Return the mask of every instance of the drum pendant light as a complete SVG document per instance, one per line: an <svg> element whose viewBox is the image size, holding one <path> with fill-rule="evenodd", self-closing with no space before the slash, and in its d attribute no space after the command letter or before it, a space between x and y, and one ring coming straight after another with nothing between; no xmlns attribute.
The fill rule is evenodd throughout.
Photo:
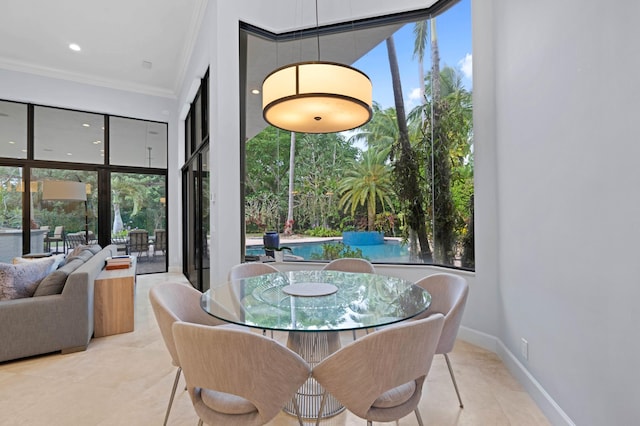
<svg viewBox="0 0 640 426"><path fill-rule="evenodd" d="M372 118L372 83L366 74L348 65L331 62L320 61L319 34L317 0L316 1L316 18L318 53L318 61L294 63L277 69L269 74L265 79L262 86L263 102L263 117L269 124L284 130L303 133L331 133L353 129L365 124Z"/></svg>

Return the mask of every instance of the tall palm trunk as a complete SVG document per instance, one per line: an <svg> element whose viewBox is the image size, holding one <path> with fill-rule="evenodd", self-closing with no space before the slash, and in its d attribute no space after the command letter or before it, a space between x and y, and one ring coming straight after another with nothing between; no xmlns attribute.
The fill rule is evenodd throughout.
<svg viewBox="0 0 640 426"><path fill-rule="evenodd" d="M425 262L432 262L432 254L428 240L426 227L423 195L419 184L420 180L419 167L416 156L410 142L405 113L399 69L393 36L389 36L386 41L390 67L399 134L395 157L394 173L398 188L398 194L407 211L407 221L411 229L416 233L420 246L420 258Z"/></svg>
<svg viewBox="0 0 640 426"><path fill-rule="evenodd" d="M295 170L294 166L295 162L295 155L296 133L291 131L290 144L289 174L288 206L287 220L285 224L284 233L286 235L290 235L294 232L292 230L294 221L293 221L294 185Z"/></svg>
<svg viewBox="0 0 640 426"><path fill-rule="evenodd" d="M453 264L455 239L454 234L454 207L451 192L451 166L449 156L449 139L441 121L441 116L446 106L441 96L440 62L435 17L430 20L431 30L431 58L432 62L431 79L432 98L431 125L431 142L432 168L428 172L431 176L432 184L433 232L435 260L443 264Z"/></svg>

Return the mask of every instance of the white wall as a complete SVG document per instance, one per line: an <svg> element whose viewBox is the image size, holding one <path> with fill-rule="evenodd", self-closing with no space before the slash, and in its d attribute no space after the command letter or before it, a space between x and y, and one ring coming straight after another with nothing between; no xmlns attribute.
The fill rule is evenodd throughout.
<svg viewBox="0 0 640 426"><path fill-rule="evenodd" d="M640 422L636 405L640 399L640 374L636 364L640 356L637 303L640 298L638 247L640 228L635 221L640 215L637 114L640 91L635 72L640 66L638 46L640 3L634 2L537 1L490 0L474 2L473 21L485 34L474 31L474 91L495 85L495 106L490 95L475 99L474 110L487 121L483 110L495 111L494 123L478 123L486 131L476 134L477 147L495 144L497 159L497 221L488 218L492 206L481 206L478 193L477 229L497 227L498 248L495 253L499 266L497 299L502 316L498 338L524 366L576 425L632 425ZM520 338L529 341L529 360L520 357ZM479 175L488 164L482 164L481 149L476 160ZM482 253L486 242L479 234L477 253ZM478 190L492 181L479 179ZM478 285L485 285L478 270Z"/></svg>
<svg viewBox="0 0 640 426"><path fill-rule="evenodd" d="M171 126L175 127L175 100L168 98L147 95L58 79L31 74L0 69L0 99L73 109L91 112L111 114L135 118L166 122Z"/></svg>

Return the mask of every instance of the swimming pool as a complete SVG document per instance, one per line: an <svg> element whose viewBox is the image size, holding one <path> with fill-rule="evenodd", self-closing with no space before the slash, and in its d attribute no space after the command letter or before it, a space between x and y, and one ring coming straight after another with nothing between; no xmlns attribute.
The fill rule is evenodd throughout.
<svg viewBox="0 0 640 426"><path fill-rule="evenodd" d="M410 257L408 245L395 240L385 240L383 244L369 245L350 245L351 249L360 249L364 257L373 262L404 263L410 262ZM281 246L291 247L293 255L301 257L305 260L314 260L311 256L315 254L320 255L323 253L322 246L325 244L336 244L342 241L340 239L317 242L293 243L281 243ZM264 250L262 245L258 246L247 246L245 254L257 256L264 255Z"/></svg>

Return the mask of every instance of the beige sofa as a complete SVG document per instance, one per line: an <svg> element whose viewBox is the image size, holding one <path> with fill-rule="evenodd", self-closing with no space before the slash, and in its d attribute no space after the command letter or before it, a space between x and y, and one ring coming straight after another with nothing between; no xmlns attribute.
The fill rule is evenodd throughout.
<svg viewBox="0 0 640 426"><path fill-rule="evenodd" d="M48 292L54 287L43 288L44 279L32 297L0 301L0 362L57 351L67 353L86 349L93 333L94 317L94 280L103 268L107 257L116 255L117 249L115 245L110 245L94 254L66 276L62 290L59 294L40 295ZM64 273L64 266L50 274L47 278L59 278Z"/></svg>

